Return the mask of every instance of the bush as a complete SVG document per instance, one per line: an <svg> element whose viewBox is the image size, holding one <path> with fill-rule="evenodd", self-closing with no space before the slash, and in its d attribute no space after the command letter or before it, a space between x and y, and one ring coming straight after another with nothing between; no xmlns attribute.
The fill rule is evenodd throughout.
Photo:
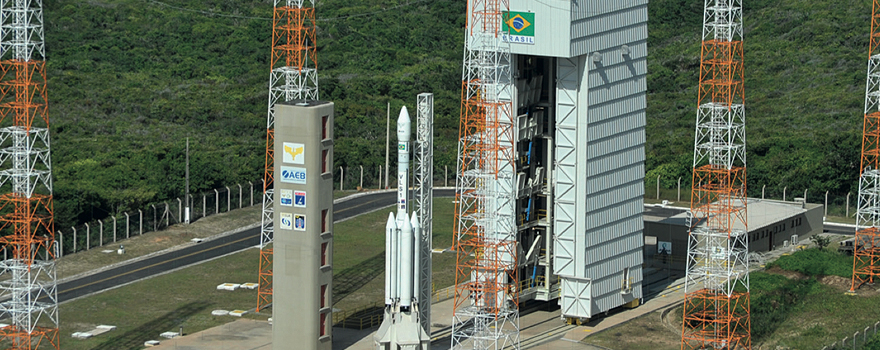
<svg viewBox="0 0 880 350"><path fill-rule="evenodd" d="M852 258L834 251L821 250L817 248L809 249L798 251L790 255L783 256L773 262L766 264L768 268L776 266L784 270L799 272L809 276L835 275L848 278L852 276Z"/></svg>

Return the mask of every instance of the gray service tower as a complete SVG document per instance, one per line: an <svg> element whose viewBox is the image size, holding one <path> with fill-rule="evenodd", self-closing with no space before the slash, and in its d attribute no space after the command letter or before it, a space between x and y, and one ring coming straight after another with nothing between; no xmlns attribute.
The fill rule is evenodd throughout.
<svg viewBox="0 0 880 350"><path fill-rule="evenodd" d="M274 207L273 320L272 349L331 349L331 320L333 197L333 128L334 104L330 102L296 100L275 105L274 188L275 198Z"/></svg>

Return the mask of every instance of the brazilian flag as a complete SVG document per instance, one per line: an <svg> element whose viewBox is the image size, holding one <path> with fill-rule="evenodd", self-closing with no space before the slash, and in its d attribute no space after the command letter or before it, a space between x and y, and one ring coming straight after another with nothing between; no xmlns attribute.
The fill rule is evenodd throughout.
<svg viewBox="0 0 880 350"><path fill-rule="evenodd" d="M534 13L526 12L514 12L503 12L503 25L502 30L514 36L525 36L534 37L535 15Z"/></svg>

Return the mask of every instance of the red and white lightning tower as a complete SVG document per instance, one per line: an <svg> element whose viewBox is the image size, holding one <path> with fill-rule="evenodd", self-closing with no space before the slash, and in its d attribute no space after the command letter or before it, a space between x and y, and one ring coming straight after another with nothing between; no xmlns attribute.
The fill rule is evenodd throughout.
<svg viewBox="0 0 880 350"><path fill-rule="evenodd" d="M56 250L54 233L49 126L47 109L46 73L42 5L42 1L9 1L0 3L0 97L0 123L6 126L0 128L0 187L5 193L0 196L0 228L4 232L0 242L12 257L0 263L3 282L0 287L0 313L11 319L11 324L0 329L0 337L12 344L12 349L59 349L57 288L55 262Z"/></svg>
<svg viewBox="0 0 880 350"><path fill-rule="evenodd" d="M297 0L275 0L274 5L271 63L267 124L263 206L261 224L260 263L257 311L259 311L272 303L272 252L271 244L273 240L274 196L273 190L274 142L274 107L276 103L297 99L318 100L315 37L315 10L313 1Z"/></svg>
<svg viewBox="0 0 880 350"><path fill-rule="evenodd" d="M868 63L861 158L855 242L852 284L850 292L855 292L863 283L873 283L880 274L880 232L877 227L880 222L880 51L878 47L880 43L880 0L874 0L873 3Z"/></svg>
<svg viewBox="0 0 880 350"><path fill-rule="evenodd" d="M743 33L741 0L705 0L698 105L694 153L692 194L689 221L690 231L688 243L687 265L681 349L747 349L751 348L750 323L746 178L746 154L743 77Z"/></svg>
<svg viewBox="0 0 880 350"><path fill-rule="evenodd" d="M459 148L457 166L455 225L456 279L452 335L452 348L457 349L484 349L519 348L519 299L515 213L514 124L512 106L511 52L509 44L503 41L502 16L509 11L509 0L469 0L462 87Z"/></svg>

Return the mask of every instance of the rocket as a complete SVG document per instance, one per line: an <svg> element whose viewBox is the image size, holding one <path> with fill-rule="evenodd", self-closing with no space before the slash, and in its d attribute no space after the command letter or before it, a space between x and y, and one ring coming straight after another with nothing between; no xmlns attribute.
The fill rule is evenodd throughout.
<svg viewBox="0 0 880 350"><path fill-rule="evenodd" d="M427 349L430 343L428 333L419 325L418 301L420 250L417 246L420 241L421 229L415 212L410 216L408 203L409 169L411 149L411 121L407 108L402 107L397 122L398 152L398 166L397 213L390 213L386 223L385 298L385 312L382 324L374 337L378 349L398 349L398 346L418 346L417 349Z"/></svg>

